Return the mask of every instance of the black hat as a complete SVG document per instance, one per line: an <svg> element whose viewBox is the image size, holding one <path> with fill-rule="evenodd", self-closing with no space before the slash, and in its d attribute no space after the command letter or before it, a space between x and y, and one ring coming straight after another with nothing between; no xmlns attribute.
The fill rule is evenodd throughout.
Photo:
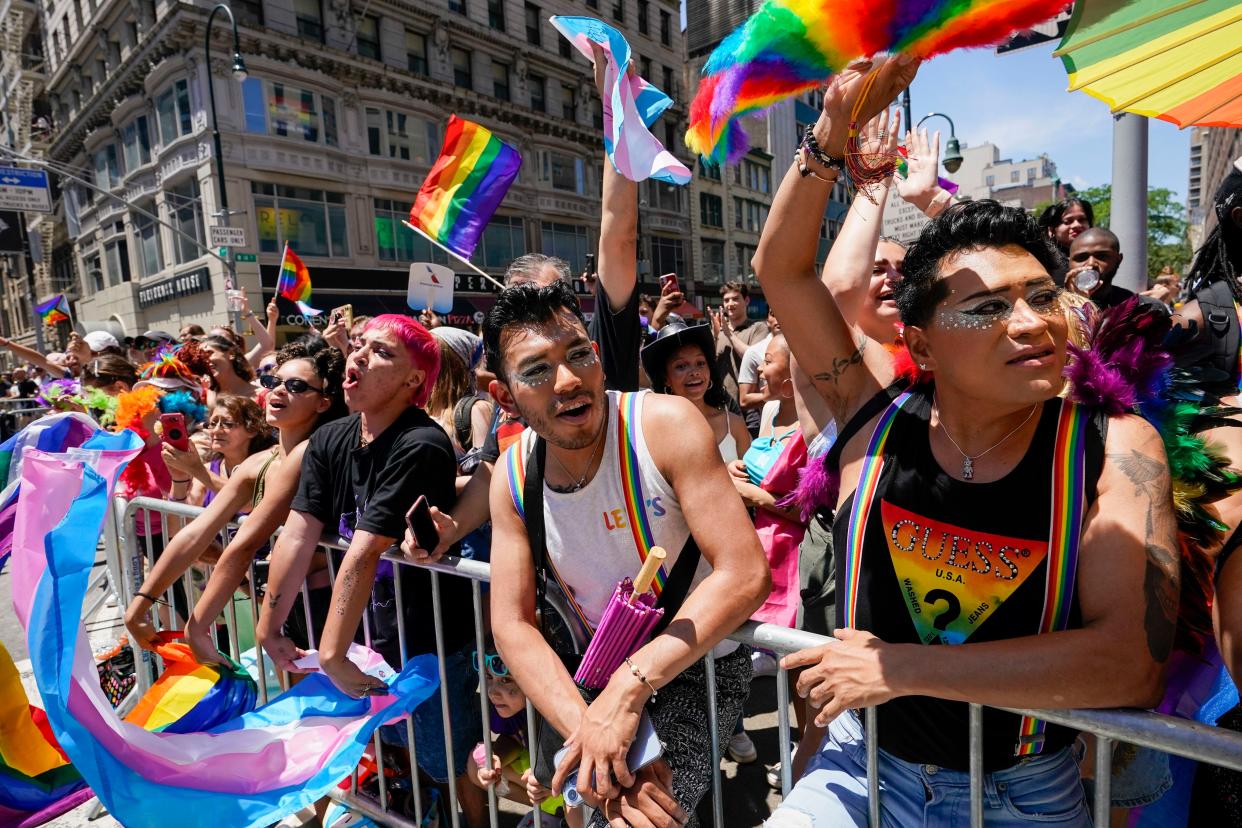
<svg viewBox="0 0 1242 828"><path fill-rule="evenodd" d="M666 383L666 363L671 355L685 345L696 345L702 348L711 367L715 351L715 342L709 325L687 325L681 322L670 322L660 329L655 340L641 350L641 361L654 389L661 390Z"/></svg>

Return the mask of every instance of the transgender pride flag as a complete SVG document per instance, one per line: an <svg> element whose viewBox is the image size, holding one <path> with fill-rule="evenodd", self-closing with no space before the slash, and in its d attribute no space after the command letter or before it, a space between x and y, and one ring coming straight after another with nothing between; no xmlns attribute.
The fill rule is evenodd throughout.
<svg viewBox="0 0 1242 828"><path fill-rule="evenodd" d="M589 60L594 60L591 42L601 45L607 58L603 95L604 140L606 151L617 172L635 183L650 178L682 186L690 181L691 173L648 129L672 103L671 98L639 76L626 73L631 53L629 44L621 33L596 18L552 16L551 23Z"/></svg>

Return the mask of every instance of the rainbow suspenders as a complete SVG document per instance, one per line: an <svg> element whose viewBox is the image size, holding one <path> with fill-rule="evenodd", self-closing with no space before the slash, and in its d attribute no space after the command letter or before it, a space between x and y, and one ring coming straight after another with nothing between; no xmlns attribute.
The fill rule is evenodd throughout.
<svg viewBox="0 0 1242 828"><path fill-rule="evenodd" d="M646 508L636 448L636 431L639 427L637 403L640 395L636 392L621 393L617 426L617 441L621 479L626 512L640 560L644 562L655 543ZM526 465L521 453L522 443L518 440L506 451L506 461L510 494L519 516L525 519L525 493ZM560 584L565 596L588 631L593 633L594 629L574 599L571 590L567 588L549 557L547 561L549 568ZM662 565L650 587L659 598L669 576Z"/></svg>
<svg viewBox="0 0 1242 828"><path fill-rule="evenodd" d="M1068 623L1076 575L1078 551L1085 505L1085 476L1083 438L1088 414L1080 405L1063 400L1056 431L1051 497L1049 547L1044 602L1038 630L1039 634L1065 629ZM857 603L865 532L871 507L884 466L884 448L899 411L912 395L907 391L898 396L881 415L868 444L847 524L845 582L842 586L845 626L856 629ZM1046 723L1033 717L1022 716L1014 755L1022 757L1038 754L1042 750Z"/></svg>

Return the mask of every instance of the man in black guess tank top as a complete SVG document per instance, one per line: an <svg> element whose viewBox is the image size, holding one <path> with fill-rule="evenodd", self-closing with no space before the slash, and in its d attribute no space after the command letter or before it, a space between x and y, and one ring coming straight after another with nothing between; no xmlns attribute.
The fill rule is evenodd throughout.
<svg viewBox="0 0 1242 828"><path fill-rule="evenodd" d="M1050 273L1059 257L1027 214L986 200L955 205L932 221L906 255L903 279L895 291L907 345L924 381L908 393L885 388L892 370L885 355L845 320L815 273L815 232L827 198L824 185L794 169L786 177L774 202L753 267L797 357L843 429L826 462L841 482L833 545L837 559L838 641L785 658L784 667L806 666L797 687L830 731L799 783L766 824L779 827L867 825L866 740L879 739L880 817L884 826L960 826L969 816L968 702L983 705L984 811L987 825L1090 825L1069 732L995 709L1149 706L1159 699L1176 616L1178 545L1168 469L1159 434L1137 417L1108 417L1060 399L1069 321ZM839 157L865 73L848 69L830 83L814 134L819 152ZM867 100L891 100L914 72L898 58L879 68ZM878 706L878 732L862 733L861 708ZM822 178L836 173L807 151L800 162Z"/></svg>

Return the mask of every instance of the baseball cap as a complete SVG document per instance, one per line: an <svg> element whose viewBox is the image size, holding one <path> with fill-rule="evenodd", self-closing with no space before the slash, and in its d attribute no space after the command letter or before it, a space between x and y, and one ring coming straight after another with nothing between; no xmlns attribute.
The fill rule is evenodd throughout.
<svg viewBox="0 0 1242 828"><path fill-rule="evenodd" d="M117 339L111 334L105 331L100 330L91 332L86 334L83 339L93 352L97 353L109 348L120 347Z"/></svg>
<svg viewBox="0 0 1242 828"><path fill-rule="evenodd" d="M175 337L166 331L155 329L144 332L141 338L151 341L165 341L172 342L177 341Z"/></svg>

